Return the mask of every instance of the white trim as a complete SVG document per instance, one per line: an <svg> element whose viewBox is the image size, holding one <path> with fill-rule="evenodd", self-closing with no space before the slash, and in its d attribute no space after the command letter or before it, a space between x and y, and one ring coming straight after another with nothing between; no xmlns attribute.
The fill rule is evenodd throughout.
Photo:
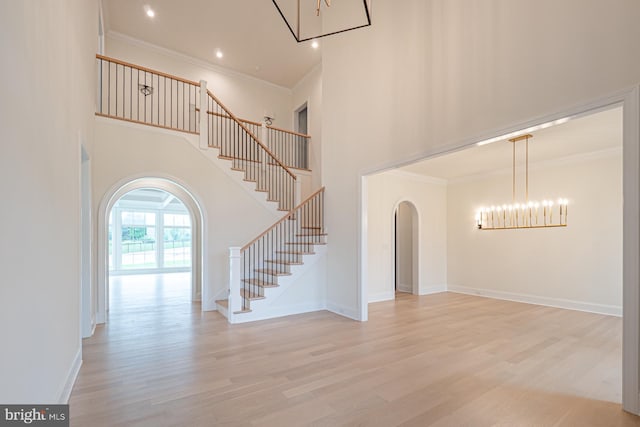
<svg viewBox="0 0 640 427"><path fill-rule="evenodd" d="M252 312L240 314L236 314L233 318L232 324L237 324L283 317L288 316L313 312L317 311L321 311L326 309L325 305L322 302L318 301L317 302L296 304L284 307L267 307L257 312Z"/></svg>
<svg viewBox="0 0 640 427"><path fill-rule="evenodd" d="M422 228L422 216L415 203L410 198L402 197L395 204L392 210L390 219L391 223L391 233L390 240L392 249L391 252L391 267L388 292L393 292L395 295L396 286L395 279L397 251L396 243L395 216L401 204L406 203L410 204L417 218L417 229L413 236L417 238L413 243L415 247L412 246L412 256L416 258L418 263L417 268L417 276L414 283L411 287L410 293L415 294L419 294L420 280L423 277L422 272L422 264L420 261L420 255L422 252L422 240L420 237L420 231ZM413 250L417 250L417 254L413 254ZM412 270L417 267L412 264ZM396 287L400 292L400 286ZM412 227L413 225L413 214L412 216Z"/></svg>
<svg viewBox="0 0 640 427"><path fill-rule="evenodd" d="M366 319L360 318L358 310L351 307L347 307L333 302L331 301L327 301L326 310L338 315L349 318L359 321L366 321Z"/></svg>
<svg viewBox="0 0 640 427"><path fill-rule="evenodd" d="M62 385L58 394L57 403L60 404L68 404L73 387L75 383L81 367L82 363L82 346L80 343L80 347L77 352L73 360L67 373L66 379L63 385Z"/></svg>
<svg viewBox="0 0 640 427"><path fill-rule="evenodd" d="M622 316L622 307L618 306L599 304L580 301L518 293L485 289L481 289L455 285L447 285L447 291L450 292L485 297L490 298L551 307L587 312L620 317Z"/></svg>
<svg viewBox="0 0 640 427"><path fill-rule="evenodd" d="M450 182L446 179L415 173L397 169L393 169L385 172L385 174L413 180L424 183L437 185L441 186L445 186Z"/></svg>
<svg viewBox="0 0 640 427"><path fill-rule="evenodd" d="M278 89L283 90L290 94L292 93L292 89L284 86L227 68L194 57L183 53L147 42L113 30L107 30L106 37L114 40L123 42L144 49L169 57L175 60L191 64L223 75L243 78L271 86Z"/></svg>
<svg viewBox="0 0 640 427"><path fill-rule="evenodd" d="M543 170L548 168L564 166L586 162L592 160L610 158L622 155L623 150L622 146L585 153L581 153L554 159L546 160L530 163L529 171ZM508 175L512 174L512 167L501 169L470 175L462 176L448 180L448 184L454 184L474 181L493 176Z"/></svg>
<svg viewBox="0 0 640 427"><path fill-rule="evenodd" d="M358 272L359 276L358 297L358 304L359 320L364 321L368 321L368 305L369 301L368 294L368 285L369 281L368 268L368 182L368 176L361 176L359 182L359 199L362 201L358 207L360 219L360 226L358 229L358 239L360 243L360 249L357 255L360 268ZM326 305L329 307L329 303Z"/></svg>
<svg viewBox="0 0 640 427"><path fill-rule="evenodd" d="M395 292L387 291L386 291L374 294L369 294L368 298L368 302L371 303L393 300L395 299Z"/></svg>
<svg viewBox="0 0 640 427"><path fill-rule="evenodd" d="M208 255L207 243L207 222L206 213L197 194L190 189L177 178L163 173L151 173L134 175L123 179L114 184L103 196L98 208L98 246L97 250L98 302L97 323L105 323L108 309L108 277L109 273L107 256L108 216L115 203L122 195L139 188L155 188L172 193L188 208L191 219L192 235L192 300L202 299L202 311L216 309L206 304L209 290L207 276L208 263L204 262Z"/></svg>
<svg viewBox="0 0 640 427"><path fill-rule="evenodd" d="M447 284L436 284L438 285L433 285L423 288L419 290L419 295L421 296L435 294L445 292L447 292Z"/></svg>
<svg viewBox="0 0 640 427"><path fill-rule="evenodd" d="M623 314L622 395L623 409L636 414L640 414L640 291L639 287L640 281L640 170L640 85L624 95L623 123L624 128L623 135L623 245Z"/></svg>

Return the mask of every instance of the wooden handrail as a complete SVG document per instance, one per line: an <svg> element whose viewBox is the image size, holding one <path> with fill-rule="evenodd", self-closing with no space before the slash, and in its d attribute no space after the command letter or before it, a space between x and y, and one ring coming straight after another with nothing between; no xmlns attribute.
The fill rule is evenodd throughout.
<svg viewBox="0 0 640 427"><path fill-rule="evenodd" d="M310 139L311 135L301 133L272 126L267 125L266 128L286 133ZM252 121L247 119L237 118L241 122L250 124L258 126L262 126L263 123L259 122ZM208 114L231 119L231 117L227 115L222 114L210 111L207 111ZM200 111L197 107L195 111Z"/></svg>
<svg viewBox="0 0 640 427"><path fill-rule="evenodd" d="M229 115L231 119L235 121L260 147L275 160L278 165L282 168L296 181L297 179L296 175L275 156L254 134L242 123L238 119L216 96L211 93L211 91L207 90L208 95Z"/></svg>
<svg viewBox="0 0 640 427"><path fill-rule="evenodd" d="M176 76L165 73L155 70L130 63L113 58L97 54L96 53L96 58L132 68L143 71L158 75L164 77L176 80L181 82L199 87L200 83L181 78Z"/></svg>
<svg viewBox="0 0 640 427"><path fill-rule="evenodd" d="M297 132L271 126L267 125L267 128L286 133L302 137L310 139L311 137L311 135L304 134Z"/></svg>
<svg viewBox="0 0 640 427"><path fill-rule="evenodd" d="M296 212L301 209L304 205L316 196L325 190L325 187L321 187L321 188L312 194L303 201L297 206L285 215L279 220L250 242L241 248L241 252L242 252L249 248L253 244L291 216Z"/></svg>

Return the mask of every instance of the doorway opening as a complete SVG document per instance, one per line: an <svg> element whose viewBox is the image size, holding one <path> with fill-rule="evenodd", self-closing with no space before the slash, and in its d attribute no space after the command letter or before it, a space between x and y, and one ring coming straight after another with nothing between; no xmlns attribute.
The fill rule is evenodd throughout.
<svg viewBox="0 0 640 427"><path fill-rule="evenodd" d="M442 222L429 213L425 223L433 223L446 230L444 244L440 249L445 255L441 262L445 267L445 291L595 313L587 316L609 315L599 325L609 329L610 366L600 372L623 373L611 376L609 387L595 398L620 403L631 412L637 412L638 308L637 228L638 184L638 90L617 101L608 100L562 115L550 116L546 122L530 123L505 134L438 155L425 156L424 160L398 165L398 169L371 171L362 178L362 248L361 319L367 320L367 303L376 301L371 294L371 284L382 269L370 261L384 258L385 242L381 242L372 224L376 210L387 208L378 204L376 182L401 176L414 183L420 194L435 192L435 180L445 180L446 192L440 201L443 208ZM535 136L530 155L538 156L531 169L531 200L557 200L561 197L569 197L569 225L565 228L529 230L484 230L477 227L477 213L482 207L503 216L510 202L524 210L523 200L511 200L512 151L505 141L528 132ZM412 186L399 184L397 198L412 193ZM418 208L431 210L435 198L419 200ZM438 251L428 247L422 263ZM517 185L526 185L527 177L518 176ZM569 393L589 393L585 390L562 390Z"/></svg>
<svg viewBox="0 0 640 427"><path fill-rule="evenodd" d="M419 250L419 227L418 214L415 205L407 200L399 203L394 213L394 291L414 294L418 294L419 272L419 260L418 256Z"/></svg>
<svg viewBox="0 0 640 427"><path fill-rule="evenodd" d="M97 315L98 323L105 323L109 309L111 293L110 284L114 284L115 297L122 297L124 291L134 293L148 289L152 294L137 297L155 301L164 295L174 294L179 288L188 301L201 301L208 296L203 281L205 267L202 261L204 255L203 236L204 219L200 206L195 197L183 186L166 178L137 178L113 187L105 196L99 210L98 225L98 288Z"/></svg>
<svg viewBox="0 0 640 427"><path fill-rule="evenodd" d="M148 188L132 190L120 198L113 207L109 216L109 272L111 276L154 273L161 274L176 272L190 272L192 265L191 251L192 243L192 231L190 213L182 201L172 194L163 190Z"/></svg>

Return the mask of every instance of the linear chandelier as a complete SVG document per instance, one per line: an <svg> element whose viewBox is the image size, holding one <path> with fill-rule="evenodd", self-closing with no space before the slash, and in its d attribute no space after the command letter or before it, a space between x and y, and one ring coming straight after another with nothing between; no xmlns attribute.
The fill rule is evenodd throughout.
<svg viewBox="0 0 640 427"><path fill-rule="evenodd" d="M512 203L487 207L481 207L476 214L476 224L478 229L485 230L520 229L538 228L567 227L568 200L564 198L559 198L556 203L552 200L534 201L529 201L529 139L534 137L530 134L526 134L508 140L512 143L513 150L512 173ZM523 202L516 202L516 144L520 141L525 141L525 197Z"/></svg>

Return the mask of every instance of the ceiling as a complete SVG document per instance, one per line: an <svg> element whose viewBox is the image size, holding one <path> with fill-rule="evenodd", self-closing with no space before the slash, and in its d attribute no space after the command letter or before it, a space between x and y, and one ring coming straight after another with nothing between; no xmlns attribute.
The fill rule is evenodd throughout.
<svg viewBox="0 0 640 427"><path fill-rule="evenodd" d="M186 208L182 202L170 193L161 190L153 189L139 189L130 192L121 197L117 202L115 206L122 208L147 209L158 210L169 210L175 212L188 212Z"/></svg>
<svg viewBox="0 0 640 427"><path fill-rule="evenodd" d="M621 148L623 135L622 106L587 116L572 119L565 123L532 132L533 138L529 140L529 160L530 164L617 148ZM509 170L512 166L512 149L509 141L505 140L481 146L476 145L470 148L431 159L418 162L398 169L402 171L443 179L451 180L503 170ZM523 158L523 143L519 143L518 150L520 162Z"/></svg>
<svg viewBox="0 0 640 427"><path fill-rule="evenodd" d="M111 0L102 0L106 34L116 32L220 66L286 87L291 88L315 66L321 61L321 48L313 49L310 42L297 43L294 39L272 2L268 0ZM150 19L145 12L145 7L151 7L156 15ZM224 52L224 58L218 59L215 55L216 48Z"/></svg>

